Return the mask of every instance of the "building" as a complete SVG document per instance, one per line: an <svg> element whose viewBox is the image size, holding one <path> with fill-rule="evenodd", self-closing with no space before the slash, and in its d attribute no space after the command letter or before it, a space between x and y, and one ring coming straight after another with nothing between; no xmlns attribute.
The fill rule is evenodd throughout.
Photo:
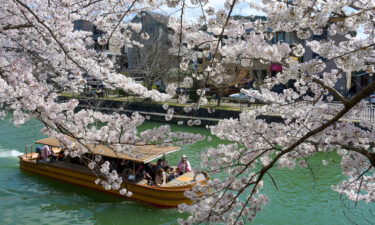
<svg viewBox="0 0 375 225"><path fill-rule="evenodd" d="M250 68L243 67L236 65L228 65L228 70L232 70L235 75L234 80L228 84L231 85L237 84L237 85L249 88L253 86L253 84L261 84L264 79L268 76L273 76L282 71L282 67L277 64L262 63L256 60ZM297 57L291 56L292 59L302 62L308 61L314 58L318 58L324 61L327 60L312 51L310 47L306 45L306 41L319 40L317 41L330 39L336 42L340 42L345 40L344 35L328 35L327 29L323 29L323 33L320 35L314 35L307 40L302 40L297 37L296 32L276 32L270 41L270 44L276 44L282 42L287 43L292 47L302 43L306 51L302 57ZM211 55L205 57L202 53L205 49L196 49L196 58L193 64L193 68L198 72L202 72L210 64L212 59ZM342 73L342 75L335 85L335 89L344 95L348 95L350 87L354 85L351 82L352 78L351 74ZM237 16L233 17L238 20L249 21L262 20L264 21L268 18L260 16L251 17ZM321 74L337 68L334 62L330 61L326 63L326 68ZM273 90L277 92L282 92L284 88L288 88L288 85L280 85ZM361 78L362 83L367 81L363 81L366 77ZM248 34L251 30L244 31ZM358 80L360 78L356 78L354 81ZM249 83L252 85L245 85Z"/></svg>
<svg viewBox="0 0 375 225"><path fill-rule="evenodd" d="M177 56L170 54L170 48L172 47L171 36L174 32L171 28L168 27L169 17L161 14L149 11L142 11L131 20L131 23L137 23L142 25L142 30L138 33L133 31L132 39L144 45L141 47L134 45L127 48L128 64L127 72L133 77L139 78L143 78L145 84L150 90L155 84L158 84L160 89L162 89L173 74L173 71L177 69L179 65ZM147 34L148 38L142 37L142 34Z"/></svg>
<svg viewBox="0 0 375 225"><path fill-rule="evenodd" d="M254 88L259 85L263 83L263 81L267 76L271 76L276 74L276 72L280 72L279 68L282 68L276 64L264 63L259 60L254 60L251 67L244 67L240 65L236 64L230 64L226 65L227 72L233 75L233 79L225 85L229 86L235 86L249 88ZM203 52L208 49L204 47L195 50L195 59L193 63L193 67L196 72L200 73L204 71L207 66L211 64L212 58L212 54L204 56ZM277 32L273 38L269 42L272 44L276 44L280 42L284 42L292 46L302 43L302 41L298 39L296 33ZM266 21L267 18L263 16L233 16L234 19L239 20L246 22L250 21L253 22L257 20ZM244 31L247 35L253 30L248 29ZM221 30L216 34L212 31L211 34L218 37ZM293 57L295 60L301 60L297 57ZM223 40L227 39L225 34L224 34ZM222 57L219 55L215 57Z"/></svg>
<svg viewBox="0 0 375 225"><path fill-rule="evenodd" d="M93 46L89 46L89 47L94 49L98 52L103 52L108 56L111 58L115 59L115 65L117 66L117 70L120 72L124 70L124 68L127 68L127 60L126 53L123 46L120 46L110 39L110 41L105 45L100 45L98 42L99 38L104 35L104 32L100 30L94 25L90 22L85 20L77 20L75 21L74 22L74 30L86 31L92 33L92 38L94 42Z"/></svg>
<svg viewBox="0 0 375 225"><path fill-rule="evenodd" d="M303 62L305 62L315 58L323 61L327 63L325 69L321 74L325 72L328 72L334 69L338 69L333 61L330 61L326 62L327 60L328 59L322 57L316 53L312 51L310 47L304 44L305 49L305 52L303 56ZM341 93L342 95L347 96L351 87L350 82L352 74L350 72L349 74L342 72L342 76L337 81L335 85L335 89ZM318 40L316 41L328 40L332 40L337 43L340 42L344 41L347 39L342 35L329 35L327 29L323 29L323 33L320 35L314 35L305 41L304 43L307 41Z"/></svg>

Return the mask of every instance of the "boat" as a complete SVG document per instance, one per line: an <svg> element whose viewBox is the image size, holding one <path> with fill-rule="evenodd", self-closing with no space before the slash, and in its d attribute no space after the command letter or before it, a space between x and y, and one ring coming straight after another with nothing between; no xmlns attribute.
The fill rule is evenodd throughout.
<svg viewBox="0 0 375 225"><path fill-rule="evenodd" d="M147 163L159 158L164 157L168 154L179 150L181 148L173 146L161 147L153 145L142 145L136 146L135 150L136 154L129 155L121 153L116 153L111 149L106 146L98 145L90 147L90 151L96 155L113 159L126 160L134 165L131 173L123 178L123 182L121 188L125 188L133 194L129 197L120 194L118 190L107 190L101 185L94 184L98 177L86 166L78 165L68 161L64 161L55 160L51 161L41 160L38 153L32 151L33 147L30 145L26 147L25 154L19 156L20 162L20 169L32 173L45 176L84 187L115 195L122 198L139 201L150 204L157 207L168 208L177 207L181 203L192 204L191 200L184 195L184 192L190 190L197 184L204 185L209 180L207 173L203 172L195 175L194 172L188 172L172 180L161 186L156 186L148 185L146 180L142 178L135 180L129 178L134 178L134 169L136 164ZM59 140L52 137L47 138L35 141L35 144L45 145L49 146L52 151L57 154L63 150L60 146Z"/></svg>

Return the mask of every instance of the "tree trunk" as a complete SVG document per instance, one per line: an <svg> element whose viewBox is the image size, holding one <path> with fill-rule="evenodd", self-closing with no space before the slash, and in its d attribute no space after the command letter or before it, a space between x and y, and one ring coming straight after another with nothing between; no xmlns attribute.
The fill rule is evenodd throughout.
<svg viewBox="0 0 375 225"><path fill-rule="evenodd" d="M221 101L223 93L223 89L222 88L218 90L220 91L217 92L217 106L220 106L221 105Z"/></svg>
<svg viewBox="0 0 375 225"><path fill-rule="evenodd" d="M154 83L150 80L148 80L147 83L147 88L148 90L152 90L152 85Z"/></svg>

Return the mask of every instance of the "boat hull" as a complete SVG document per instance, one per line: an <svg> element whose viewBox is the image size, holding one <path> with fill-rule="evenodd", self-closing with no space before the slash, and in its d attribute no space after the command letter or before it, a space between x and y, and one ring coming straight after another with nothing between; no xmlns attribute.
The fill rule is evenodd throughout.
<svg viewBox="0 0 375 225"><path fill-rule="evenodd" d="M100 185L94 184L97 177L93 174L78 171L73 169L65 168L60 168L52 163L37 163L33 160L29 160L24 157L20 157L20 168L25 171L36 174L45 176L67 182L77 185L111 194L112 194L125 199L141 201L159 207L168 208L175 207L183 203L190 204L191 200L185 197L184 192L191 189L195 184L173 187L162 187L150 186L145 184L141 184L126 182L122 183L122 188L125 188L133 193L133 194L130 198L119 194L118 190L106 190ZM200 183L205 183L205 181L200 181Z"/></svg>

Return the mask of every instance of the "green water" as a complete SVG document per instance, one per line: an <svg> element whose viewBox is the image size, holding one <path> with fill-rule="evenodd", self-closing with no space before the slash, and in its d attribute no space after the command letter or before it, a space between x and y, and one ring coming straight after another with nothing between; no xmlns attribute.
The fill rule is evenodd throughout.
<svg viewBox="0 0 375 225"><path fill-rule="evenodd" d="M177 218L187 216L181 214L175 209L157 209L141 203L125 201L103 193L97 192L39 176L34 175L20 171L16 155L23 151L25 145L31 143L35 140L43 137L40 132L41 124L37 121L32 121L21 127L15 128L8 119L0 121L0 225L13 225L27 224L34 225L49 224L60 225L67 224L71 225L80 224L112 225L171 224L176 224ZM330 154L330 165L323 167L319 165L324 155L318 155L311 159L314 169L314 176L318 179L314 181L312 173L307 169L297 168L293 170L283 170L273 169L272 174L279 186L277 191L268 179L265 183L264 192L269 196L270 202L257 217L253 224L362 224L375 224L375 208L373 204L359 203L356 207L352 204L348 205L348 201L335 192L331 191L331 185L339 182L341 178L338 155ZM212 142L202 142L182 147L182 151L173 153L167 157L171 165L177 163L181 154L187 154L193 166L199 164L199 152L211 145L217 145L220 141L214 137ZM194 128L182 126L171 126L175 130L189 131L208 135L207 129L199 128ZM148 122L143 128L157 126L161 124Z"/></svg>

